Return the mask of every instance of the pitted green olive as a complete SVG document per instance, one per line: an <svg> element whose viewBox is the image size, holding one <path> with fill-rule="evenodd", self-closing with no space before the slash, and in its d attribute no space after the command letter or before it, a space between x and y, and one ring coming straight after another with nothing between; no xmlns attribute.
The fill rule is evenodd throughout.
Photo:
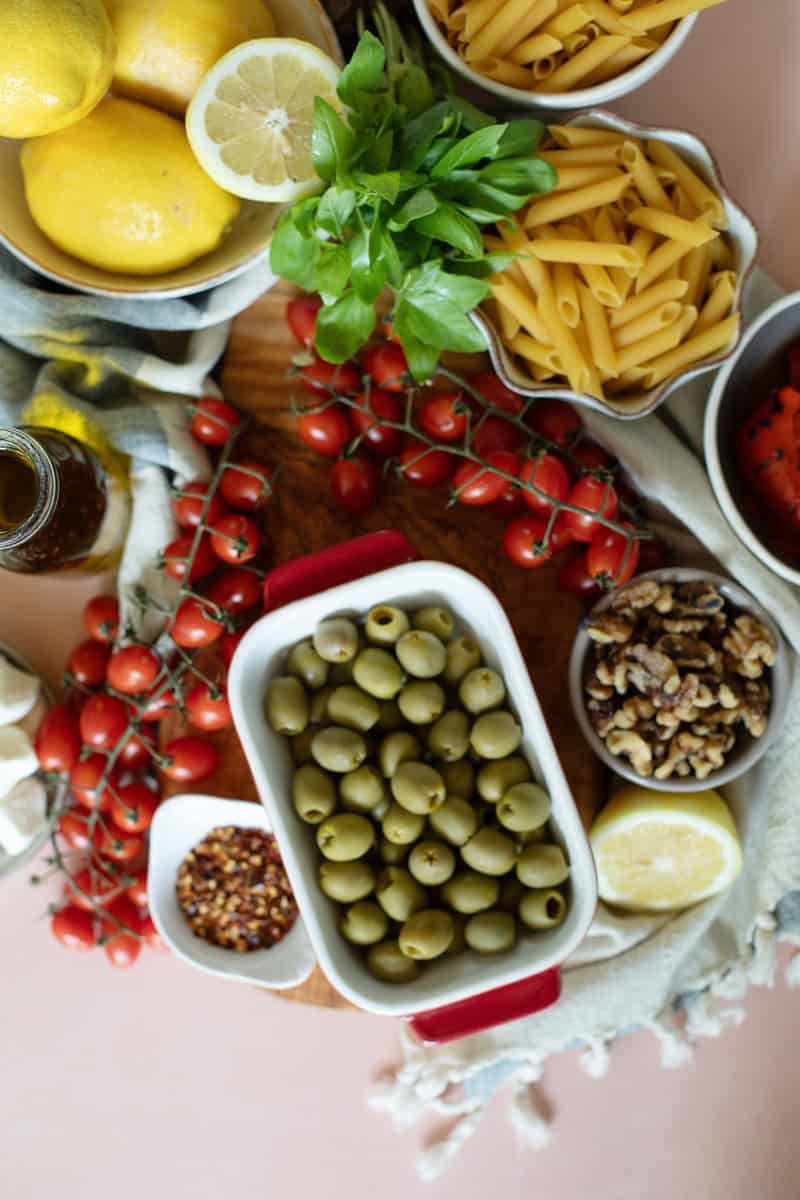
<svg viewBox="0 0 800 1200"><path fill-rule="evenodd" d="M481 767L477 776L477 792L484 801L494 804L498 803L509 788L516 784L529 780L531 774L529 765L522 756L512 756L501 760L492 762Z"/></svg>
<svg viewBox="0 0 800 1200"><path fill-rule="evenodd" d="M379 645L393 645L410 627L410 622L406 614L398 608L388 605L377 605L368 612L365 625L365 632L369 641Z"/></svg>
<svg viewBox="0 0 800 1200"><path fill-rule="evenodd" d="M385 938L389 925L388 918L382 909L373 901L361 900L350 907L341 919L339 927L342 934L350 943L362 946L371 946Z"/></svg>
<svg viewBox="0 0 800 1200"><path fill-rule="evenodd" d="M569 867L561 847L550 844L533 844L525 847L521 853L517 865L517 876L526 887L538 889L554 887L566 881L569 876Z"/></svg>
<svg viewBox="0 0 800 1200"><path fill-rule="evenodd" d="M315 691L324 686L328 680L329 665L316 651L311 640L307 639L295 645L291 651L287 660L287 670L289 674L298 677L310 690Z"/></svg>
<svg viewBox="0 0 800 1200"><path fill-rule="evenodd" d="M335 863L348 863L359 859L369 851L375 841L375 830L371 821L363 816L351 813L340 813L325 820L317 829L317 844L324 857Z"/></svg>
<svg viewBox="0 0 800 1200"><path fill-rule="evenodd" d="M446 794L444 782L438 771L423 762L405 761L400 764L392 777L390 785L392 793L396 801L410 812L425 815L431 813L445 802Z"/></svg>
<svg viewBox="0 0 800 1200"><path fill-rule="evenodd" d="M327 710L329 719L336 724L354 729L360 732L366 732L376 724L380 716L380 707L377 700L357 687L349 685L334 688L328 699Z"/></svg>
<svg viewBox="0 0 800 1200"><path fill-rule="evenodd" d="M311 725L320 725L328 722L328 703L335 689L329 685L312 694L310 701L310 709L309 720Z"/></svg>
<svg viewBox="0 0 800 1200"><path fill-rule="evenodd" d="M421 754L421 747L417 738L409 732L399 731L390 734L383 738L378 749L378 758L381 769L385 777L391 779L402 762L415 759Z"/></svg>
<svg viewBox="0 0 800 1200"><path fill-rule="evenodd" d="M516 859L516 850L515 841L506 835L488 827L478 830L461 849L461 855L467 865L477 872L492 876L503 876L513 869Z"/></svg>
<svg viewBox="0 0 800 1200"><path fill-rule="evenodd" d="M343 807L348 811L373 812L386 795L385 785L382 777L375 767L367 762L354 770L343 775L339 785L339 792Z"/></svg>
<svg viewBox="0 0 800 1200"><path fill-rule="evenodd" d="M448 796L464 797L468 799L472 796L475 789L475 770L471 762L466 757L454 762L446 762L435 764L440 772L445 782Z"/></svg>
<svg viewBox="0 0 800 1200"><path fill-rule="evenodd" d="M380 873L376 882L375 893L377 901L392 920L404 922L415 912L424 907L427 901L427 894L424 888L415 881L408 871L400 867L386 867Z"/></svg>
<svg viewBox="0 0 800 1200"><path fill-rule="evenodd" d="M500 823L510 830L517 833L527 833L542 827L548 819L550 811L549 795L537 784L532 782L522 782L514 785L507 790L497 805L496 812Z"/></svg>
<svg viewBox="0 0 800 1200"><path fill-rule="evenodd" d="M292 779L292 797L295 810L302 820L310 824L319 824L333 813L336 807L336 791L334 783L330 776L315 765L305 763L296 770Z"/></svg>
<svg viewBox="0 0 800 1200"><path fill-rule="evenodd" d="M396 803L392 803L383 817L381 825L383 836L390 843L406 847L412 844L421 836L425 823L425 816L413 813Z"/></svg>
<svg viewBox="0 0 800 1200"><path fill-rule="evenodd" d="M351 904L366 897L372 892L375 882L375 870L365 861L327 861L320 864L319 871L319 885L324 894L334 901Z"/></svg>
<svg viewBox="0 0 800 1200"><path fill-rule="evenodd" d="M403 954L413 960L431 960L445 953L452 942L454 935L454 924L451 915L445 911L433 909L423 909L414 914L403 924L398 937L398 943Z"/></svg>
<svg viewBox="0 0 800 1200"><path fill-rule="evenodd" d="M404 686L398 695L397 702L401 713L408 722L415 725L427 725L437 720L444 711L446 700L444 691L439 684L431 680L414 680Z"/></svg>
<svg viewBox="0 0 800 1200"><path fill-rule="evenodd" d="M503 680L497 672L487 667L478 667L469 671L462 679L459 688L459 699L469 713L476 715L498 707L505 700L506 690Z"/></svg>
<svg viewBox="0 0 800 1200"><path fill-rule="evenodd" d="M317 763L329 771L342 774L355 770L366 759L367 747L363 737L352 730L337 726L329 726L316 733L311 743L312 754Z"/></svg>
<svg viewBox="0 0 800 1200"><path fill-rule="evenodd" d="M463 758L469 749L469 719L463 711L453 709L446 712L435 721L428 734L428 746L432 754L446 762L454 762Z"/></svg>
<svg viewBox="0 0 800 1200"><path fill-rule="evenodd" d="M521 744L522 736L521 728L511 713L504 710L482 713L473 724L470 735L470 742L473 749L481 758L493 760L501 759L513 754Z"/></svg>
<svg viewBox="0 0 800 1200"><path fill-rule="evenodd" d="M465 940L470 949L482 954L495 954L512 949L516 940L516 922L512 914L498 910L478 913L468 921L465 930Z"/></svg>
<svg viewBox="0 0 800 1200"><path fill-rule="evenodd" d="M444 804L430 814L429 820L432 828L438 835L452 845L462 846L471 838L478 828L478 818L475 810L469 802L461 797L448 794Z"/></svg>
<svg viewBox="0 0 800 1200"><path fill-rule="evenodd" d="M298 766L313 761L313 757L311 751L311 741L316 731L308 725L303 732L294 736L291 740L291 751L293 762Z"/></svg>
<svg viewBox="0 0 800 1200"><path fill-rule="evenodd" d="M480 665L482 658L480 650L476 642L471 637L459 637L450 641L446 648L446 661L444 674L445 682L453 687L471 670Z"/></svg>
<svg viewBox="0 0 800 1200"><path fill-rule="evenodd" d="M438 606L426 606L416 611L413 616L413 627L432 633L445 643L449 641L453 634L454 624L452 614L445 608Z"/></svg>
<svg viewBox="0 0 800 1200"><path fill-rule="evenodd" d="M467 915L471 915L490 908L497 902L500 886L497 880L474 872L462 872L455 875L442 886L441 891L442 899L457 912Z"/></svg>
<svg viewBox="0 0 800 1200"><path fill-rule="evenodd" d="M551 889L537 889L526 892L519 904L519 916L524 925L530 929L537 930L543 930L557 926L563 921L566 913L566 901L564 896L558 891Z"/></svg>
<svg viewBox="0 0 800 1200"><path fill-rule="evenodd" d="M301 733L306 727L309 717L309 703L308 696L301 682L295 676L280 676L273 679L268 686L266 697L266 716L275 733L291 736Z"/></svg>
<svg viewBox="0 0 800 1200"><path fill-rule="evenodd" d="M389 983L406 983L415 980L419 974L419 967L415 960L409 958L403 954L396 940L379 942L368 950L367 963L372 974L381 981Z"/></svg>
<svg viewBox="0 0 800 1200"><path fill-rule="evenodd" d="M395 650L399 662L408 674L417 678L428 679L436 677L443 672L446 661L446 651L444 645L436 635L421 629L413 629L399 637Z"/></svg>
<svg viewBox="0 0 800 1200"><path fill-rule="evenodd" d="M341 616L324 620L319 623L313 636L313 648L322 659L329 663L345 663L353 659L357 652L359 643L358 627L350 620Z"/></svg>
<svg viewBox="0 0 800 1200"><path fill-rule="evenodd" d="M380 700L393 699L403 686L403 671L397 660L386 650L375 647L369 647L360 652L355 660L353 668L353 677L357 685L370 695Z"/></svg>
<svg viewBox="0 0 800 1200"><path fill-rule="evenodd" d="M424 886L435 887L445 883L452 875L455 869L456 859L453 850L445 843L434 841L423 841L416 844L409 855L408 868L413 877Z"/></svg>

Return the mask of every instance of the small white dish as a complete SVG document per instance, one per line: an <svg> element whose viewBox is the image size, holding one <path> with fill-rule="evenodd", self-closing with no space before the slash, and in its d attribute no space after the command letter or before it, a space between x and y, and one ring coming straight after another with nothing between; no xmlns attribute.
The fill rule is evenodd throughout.
<svg viewBox="0 0 800 1200"><path fill-rule="evenodd" d="M164 943L181 959L197 969L219 977L272 989L295 987L309 977L316 959L302 919L299 913L289 934L273 947L241 954L212 944L194 935L178 905L175 890L178 868L189 851L217 826L231 825L272 831L265 809L259 804L198 794L186 794L173 797L158 808L150 829L148 880L148 905L155 925Z"/></svg>

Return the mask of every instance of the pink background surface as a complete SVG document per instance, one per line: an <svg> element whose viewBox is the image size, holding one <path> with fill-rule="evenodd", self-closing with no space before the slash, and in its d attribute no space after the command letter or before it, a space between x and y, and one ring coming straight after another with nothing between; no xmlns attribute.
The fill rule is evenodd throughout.
<svg viewBox="0 0 800 1200"><path fill-rule="evenodd" d="M204 977L164 955L146 953L132 972L113 972L102 955L72 956L50 940L43 915L48 897L27 885L25 871L3 883L0 934L0 1192L17 1200L140 1200L143 1190L160 1199L335 1197L397 1199L426 1191L413 1172L413 1155L424 1131L392 1134L387 1119L366 1109L363 1097L378 1068L395 1059L396 1029L390 1020L306 1009L267 994ZM786 1200L798 1194L800 1079L796 1056L797 998L780 983L775 991L751 992L745 1025L699 1047L694 1065L671 1072L661 1071L655 1040L641 1033L623 1040L614 1050L609 1077L598 1083L584 1075L572 1053L548 1065L546 1083L557 1121L553 1145L538 1154L518 1149L500 1098L444 1178L427 1190L435 1197L542 1195L603 1200L751 1200ZM798 154L800 8L795 0L733 0L703 16L681 56L654 83L617 107L632 118L692 129L710 141L729 187L761 227L761 264L786 288L800 287L800 242L794 237L800 167ZM29 581L0 574L0 640L9 641L55 679L80 630L79 611L97 581Z"/></svg>

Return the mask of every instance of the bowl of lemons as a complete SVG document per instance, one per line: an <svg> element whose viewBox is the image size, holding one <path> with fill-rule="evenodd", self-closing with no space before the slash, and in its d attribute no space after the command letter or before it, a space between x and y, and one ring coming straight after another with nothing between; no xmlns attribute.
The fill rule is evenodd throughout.
<svg viewBox="0 0 800 1200"><path fill-rule="evenodd" d="M36 271L67 288L108 296L161 299L195 293L219 284L263 260L266 282L270 238L283 205L317 189L309 152L313 97L320 93L333 103L342 58L336 36L319 0L159 0L28 0L0 19L0 243Z"/></svg>

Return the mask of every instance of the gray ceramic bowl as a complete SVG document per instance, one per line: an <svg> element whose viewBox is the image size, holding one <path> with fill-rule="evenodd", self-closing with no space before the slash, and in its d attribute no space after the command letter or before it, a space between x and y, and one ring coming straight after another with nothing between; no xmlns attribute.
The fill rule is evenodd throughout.
<svg viewBox="0 0 800 1200"><path fill-rule="evenodd" d="M591 618L609 608L616 593L609 593L588 613L574 641L569 670L569 688L573 711L583 734L596 754L616 773L633 782L656 790L670 792L692 792L708 788L718 788L745 773L762 757L779 732L786 714L792 674L788 649L775 622L757 601L743 588L726 578L707 571L691 568L663 568L635 577L632 583L647 579L678 583L704 580L713 583L735 609L754 613L770 631L777 647L777 660L770 674L772 697L767 727L761 738L756 739L747 734L738 734L736 745L728 756L724 767L700 781L693 777L657 780L639 775L625 758L612 755L592 726L586 709L584 685L591 642L586 627Z"/></svg>

